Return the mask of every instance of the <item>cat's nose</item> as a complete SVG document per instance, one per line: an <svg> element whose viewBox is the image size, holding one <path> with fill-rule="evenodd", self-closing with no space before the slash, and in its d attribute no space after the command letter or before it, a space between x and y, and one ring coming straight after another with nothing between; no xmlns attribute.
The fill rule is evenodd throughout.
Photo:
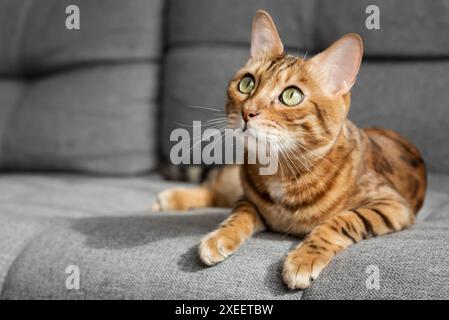
<svg viewBox="0 0 449 320"><path fill-rule="evenodd" d="M246 111L242 110L242 117L245 122L248 122L250 118L252 118L260 114L260 112L250 111Z"/></svg>

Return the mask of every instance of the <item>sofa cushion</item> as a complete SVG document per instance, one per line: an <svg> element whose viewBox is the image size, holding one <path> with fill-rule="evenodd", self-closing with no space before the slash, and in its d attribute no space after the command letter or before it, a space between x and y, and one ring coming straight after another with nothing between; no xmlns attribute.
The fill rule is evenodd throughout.
<svg viewBox="0 0 449 320"><path fill-rule="evenodd" d="M248 42L252 19L257 9L263 9L269 12L274 19L286 48L298 50L310 50L314 52L324 49L345 33L355 32L361 34L365 43L365 55L371 57L387 56L416 57L443 56L449 58L449 42L446 32L449 26L447 17L449 13L449 4L447 0L428 1L424 0L409 0L406 5L398 1L378 0L345 0L336 2L332 0L302 0L298 1L286 0L278 1L266 0L262 1L196 0L190 2L174 0L170 4L169 13L168 34L170 47L199 45L233 45L248 46ZM380 29L367 29L365 22L369 15L366 10L369 5L376 5L380 12Z"/></svg>
<svg viewBox="0 0 449 320"><path fill-rule="evenodd" d="M449 173L449 148L447 148L447 140L449 136L449 110L447 106L449 99L449 91L444 89L449 86L449 60L433 61L372 61L368 60L363 65L352 91L353 93L349 118L360 127L381 126L399 131L408 139L416 145L422 153L429 171Z"/></svg>
<svg viewBox="0 0 449 320"><path fill-rule="evenodd" d="M50 221L39 217L15 214L14 210L10 210L5 206L1 206L0 211L0 281L0 292L12 264L23 249L31 242L33 238L37 236L52 224Z"/></svg>
<svg viewBox="0 0 449 320"><path fill-rule="evenodd" d="M66 0L52 0L44 5L35 0L19 1L8 0L0 2L0 109L0 169L17 170L66 170L114 174L134 174L154 169L156 162L156 107L159 95L159 63L162 47L163 0L149 1L142 0L118 1L94 1L82 0L76 2L80 10L80 30L67 30L65 24L67 15L64 10L73 2Z"/></svg>
<svg viewBox="0 0 449 320"><path fill-rule="evenodd" d="M303 48L311 49L314 35L314 18L316 5L314 0L283 0L279 1L267 0L249 0L245 1L235 0L194 0L190 1L172 0L169 7L168 16L168 44L170 48L175 47L194 46L198 45L208 47L235 46L249 48L249 40L252 20L257 10L263 9L269 12L273 17L281 35L286 48L297 51Z"/></svg>
<svg viewBox="0 0 449 320"><path fill-rule="evenodd" d="M163 0L130 0L125 4L120 0L80 0L75 2L68 0L48 0L44 6L38 0L28 0L24 1L4 0L0 4L0 74L26 75L31 74L43 74L70 66L86 63L142 59L147 60L154 60L160 57L162 45ZM80 8L80 30L68 30L65 25L67 16L66 7L75 3Z"/></svg>
<svg viewBox="0 0 449 320"><path fill-rule="evenodd" d="M197 257L197 244L201 237L219 224L226 216L226 211L216 212L209 210L194 213L180 214L163 212L146 216L104 217L82 219L69 223L66 227L54 228L34 240L32 245L24 250L12 266L11 271L6 281L2 298L11 299L17 297L28 299L44 298L73 299L247 299L297 299L301 297L301 292L290 294L284 289L280 279L280 270L283 253L288 251L293 243L291 239L280 240L272 234L260 235L227 261L212 268L204 268ZM80 267L80 290L67 290L65 286L65 271L70 264ZM41 262L42 253L46 255L46 263Z"/></svg>
<svg viewBox="0 0 449 320"><path fill-rule="evenodd" d="M87 171L100 173L121 174L132 173L150 169L155 165L155 132L157 78L158 68L154 65L143 63L96 65L72 70L40 78L27 84L14 108L4 122L2 149L0 163L5 169L49 169Z"/></svg>
<svg viewBox="0 0 449 320"><path fill-rule="evenodd" d="M449 38L446 33L449 28L449 1L445 0L428 1L424 0L410 0L405 3L400 1L378 0L360 0L356 1L350 0L337 1L329 0L319 0L319 7L316 11L316 49L321 50L325 48L343 34L352 32L359 33L364 41L365 57L418 57L422 58L435 57L449 57ZM380 20L380 29L374 29L370 30L366 28L365 22L370 14L364 13L369 5L375 5L379 8Z"/></svg>
<svg viewBox="0 0 449 320"><path fill-rule="evenodd" d="M449 219L438 222L419 222L412 229L362 242L347 249L337 256L323 272L320 279L314 282L312 287L304 292L303 299L402 299L446 299L449 295L449 257L448 253L449 237ZM374 282L371 277L378 275L379 283ZM445 211L446 217L449 212Z"/></svg>
<svg viewBox="0 0 449 320"><path fill-rule="evenodd" d="M70 219L86 217L136 215L147 216L158 191L171 185L155 176L150 176L143 178L99 178L86 176L60 175L53 174L38 176L23 174L3 174L0 179L0 292L2 291L3 285L8 272L22 250L35 241L40 234L50 234L48 230L64 224ZM45 260L45 256L41 256L40 265ZM48 250L54 247L53 243Z"/></svg>
<svg viewBox="0 0 449 320"><path fill-rule="evenodd" d="M22 216L50 220L61 221L65 218L73 219L87 217L134 215L148 215L159 191L174 185L174 184L163 180L157 175L152 175L141 177L100 177L88 175L53 174L42 175L22 174L1 174L0 185L0 215Z"/></svg>
<svg viewBox="0 0 449 320"><path fill-rule="evenodd" d="M4 139L5 131L12 113L14 110L22 94L22 92L25 86L23 82L19 80L12 78L0 78L0 169L1 167L1 160L4 157L3 152L2 143Z"/></svg>
<svg viewBox="0 0 449 320"><path fill-rule="evenodd" d="M412 229L394 234L365 241L351 247L337 256L307 291L287 291L281 281L282 262L286 254L299 240L268 232L257 235L232 256L219 265L209 268L203 267L197 257L197 244L204 235L213 229L229 214L229 210L208 208L185 213L169 212L151 213L149 209L158 191L175 184L163 181L156 177L140 178L100 178L59 175L39 176L17 175L3 176L0 180L0 215L2 223L10 235L0 243L0 257L8 256L8 263L3 264L0 274L6 274L1 299L38 298L62 299L66 298L153 299L253 299L378 298L446 298L449 290L447 279L448 270L449 186L449 175L433 175L429 176L429 188L424 206L418 215L418 220ZM80 268L80 290L67 290L64 284L68 275L64 272L70 264ZM380 290L366 289L367 267L377 265L380 273ZM31 229L38 221L46 227L35 233L13 232L25 228L28 219ZM20 244L12 252L6 244L9 240Z"/></svg>

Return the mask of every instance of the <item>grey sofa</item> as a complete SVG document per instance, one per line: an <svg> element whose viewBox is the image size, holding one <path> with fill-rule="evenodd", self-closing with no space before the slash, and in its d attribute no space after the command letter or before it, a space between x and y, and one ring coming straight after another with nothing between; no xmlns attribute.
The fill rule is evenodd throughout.
<svg viewBox="0 0 449 320"><path fill-rule="evenodd" d="M388 1L272 0L147 0L77 0L81 15L81 30L67 30L65 9L72 1L0 0L0 171L0 290L2 299L420 299L449 299L449 89L449 0ZM310 55L322 49L347 31L361 33L365 43L364 63L353 92L353 100L350 117L359 125L382 125L398 130L411 139L422 150L430 172L428 193L416 225L409 230L365 241L351 247L336 257L309 289L302 291L287 291L280 277L283 257L299 240L267 232L254 237L234 255L217 266L206 268L200 264L196 252L198 240L230 213L225 209L195 210L189 213L169 212L153 213L150 209L159 190L183 183L164 180L157 170L157 161L169 167L170 132L181 123L210 119L217 116L188 106L194 105L222 109L227 80L246 61L251 20L257 9L265 9L273 15L288 51ZM368 30L365 26L365 7L375 3L381 11L380 30ZM79 267L80 284L78 289L65 286L71 271L70 266ZM370 285L374 269L378 277L377 285Z"/></svg>

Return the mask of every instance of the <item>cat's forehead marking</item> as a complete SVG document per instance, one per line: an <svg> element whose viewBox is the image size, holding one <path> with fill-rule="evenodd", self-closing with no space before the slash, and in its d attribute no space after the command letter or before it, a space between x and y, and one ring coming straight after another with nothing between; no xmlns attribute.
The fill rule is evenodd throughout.
<svg viewBox="0 0 449 320"><path fill-rule="evenodd" d="M256 65L253 66L254 74L259 84L258 87L258 91L270 92L271 90L276 96L278 92L273 90L280 86L298 82L302 78L304 78L304 74L300 73L304 62L302 59L292 56L285 55L276 59L260 62Z"/></svg>
<svg viewBox="0 0 449 320"><path fill-rule="evenodd" d="M284 72L284 71L289 69L299 61L298 59L292 56L285 55L276 59L274 59L263 64L259 67L260 69L259 71L262 77L266 79L274 78Z"/></svg>

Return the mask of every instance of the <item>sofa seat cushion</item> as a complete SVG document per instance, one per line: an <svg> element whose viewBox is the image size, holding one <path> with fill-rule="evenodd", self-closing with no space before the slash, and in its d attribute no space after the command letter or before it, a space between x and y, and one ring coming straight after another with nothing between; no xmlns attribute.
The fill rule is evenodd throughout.
<svg viewBox="0 0 449 320"><path fill-rule="evenodd" d="M174 185L155 176L144 178L102 178L60 175L39 176L21 175L4 175L0 180L0 216L2 228L7 236L0 239L1 274L4 282L1 299L39 298L172 299L204 299L208 298L227 299L299 299L340 298L447 298L449 289L448 276L449 176L432 174L429 179L429 189L425 203L413 228L402 232L365 241L349 248L337 256L308 290L292 292L286 290L281 280L282 261L286 254L299 240L268 232L262 233L249 240L237 253L215 267L205 268L197 258L197 244L204 235L215 228L230 212L226 209L201 209L186 213L172 212L152 213L150 208L158 191ZM80 271L80 290L68 290L64 284L68 276L65 272L68 265L77 265ZM377 265L380 276L380 289L366 289L367 267Z"/></svg>
<svg viewBox="0 0 449 320"><path fill-rule="evenodd" d="M212 268L204 268L198 259L197 250L198 241L207 233L217 226L227 215L227 211L207 209L186 214L162 212L164 213L117 217L107 216L92 218L83 218L68 222L65 226L49 229L34 240L32 245L26 248L18 257L12 266L5 285L2 298L11 299L18 297L34 299L39 298L78 299L245 299L300 298L302 293L289 294L284 288L280 280L280 269L283 256L294 243L291 239L284 239L273 234L260 235L245 246L229 260ZM65 286L67 275L65 271L68 265L77 265L80 270L80 290L67 290ZM41 261L45 254L45 262Z"/></svg>

